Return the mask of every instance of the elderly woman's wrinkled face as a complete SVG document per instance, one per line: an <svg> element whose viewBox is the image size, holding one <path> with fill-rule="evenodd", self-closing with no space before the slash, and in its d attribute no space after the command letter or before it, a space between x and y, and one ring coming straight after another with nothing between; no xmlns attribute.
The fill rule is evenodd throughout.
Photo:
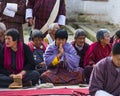
<svg viewBox="0 0 120 96"><path fill-rule="evenodd" d="M34 46L36 47L40 47L42 44L43 39L41 38L36 37L36 38L33 39Z"/></svg>
<svg viewBox="0 0 120 96"><path fill-rule="evenodd" d="M52 28L54 29L50 31L53 31L50 33L55 34L55 32L59 29L60 29L59 25L56 25Z"/></svg>
<svg viewBox="0 0 120 96"><path fill-rule="evenodd" d="M75 38L75 41L78 46L83 46L85 42L85 38L87 37L83 36L77 36L79 37Z"/></svg>
<svg viewBox="0 0 120 96"><path fill-rule="evenodd" d="M111 34L107 33L104 35L104 39L101 40L101 42L105 44L109 44L110 42L110 35Z"/></svg>
<svg viewBox="0 0 120 96"><path fill-rule="evenodd" d="M15 46L17 42L18 41L13 41L12 37L10 36L5 36L5 41L6 47L11 47L11 48Z"/></svg>

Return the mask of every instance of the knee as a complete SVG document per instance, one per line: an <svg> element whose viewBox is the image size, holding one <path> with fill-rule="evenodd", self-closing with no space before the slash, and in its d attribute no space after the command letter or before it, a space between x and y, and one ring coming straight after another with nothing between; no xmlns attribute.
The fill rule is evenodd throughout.
<svg viewBox="0 0 120 96"><path fill-rule="evenodd" d="M40 75L38 71L34 70L32 72L32 77L36 79L38 78L39 80Z"/></svg>

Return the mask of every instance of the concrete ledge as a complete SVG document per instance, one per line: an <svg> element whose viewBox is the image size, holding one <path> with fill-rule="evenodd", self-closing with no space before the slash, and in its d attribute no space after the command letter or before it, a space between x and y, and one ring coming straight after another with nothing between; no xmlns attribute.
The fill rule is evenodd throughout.
<svg viewBox="0 0 120 96"><path fill-rule="evenodd" d="M96 33L87 27L83 25L79 25L81 28L87 32L87 36L90 40L94 42L95 40L96 42Z"/></svg>
<svg viewBox="0 0 120 96"><path fill-rule="evenodd" d="M72 34L74 35L75 34L75 30L72 26L68 25L65 25L66 28L70 30L70 32L74 33ZM91 39L86 38L86 42L89 44L92 44L94 42L90 40ZM82 29L84 30L83 27ZM86 31L86 30L85 29L85 31Z"/></svg>

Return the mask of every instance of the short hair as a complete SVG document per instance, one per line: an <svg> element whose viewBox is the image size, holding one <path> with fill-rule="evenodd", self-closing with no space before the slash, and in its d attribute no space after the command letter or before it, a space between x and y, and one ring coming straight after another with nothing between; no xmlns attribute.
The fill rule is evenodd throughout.
<svg viewBox="0 0 120 96"><path fill-rule="evenodd" d="M6 27L4 23L0 22L0 28L3 32L6 31Z"/></svg>
<svg viewBox="0 0 120 96"><path fill-rule="evenodd" d="M59 25L58 23L54 23L50 24L48 28L49 30L53 30L54 26L56 25L60 26Z"/></svg>
<svg viewBox="0 0 120 96"><path fill-rule="evenodd" d="M119 39L120 37L120 30L118 30L115 34Z"/></svg>
<svg viewBox="0 0 120 96"><path fill-rule="evenodd" d="M107 29L101 29L97 31L96 38L99 43L101 39L104 39L105 35L111 32Z"/></svg>
<svg viewBox="0 0 120 96"><path fill-rule="evenodd" d="M32 32L31 37L33 41L34 39L35 38L43 38L43 35L41 31L37 29L33 29Z"/></svg>
<svg viewBox="0 0 120 96"><path fill-rule="evenodd" d="M10 29L9 29L6 31L5 36L11 36L13 41L19 41L20 39L20 34L18 30L13 28L12 28Z"/></svg>
<svg viewBox="0 0 120 96"><path fill-rule="evenodd" d="M112 54L115 55L120 55L120 42L116 43L115 43L112 48Z"/></svg>
<svg viewBox="0 0 120 96"><path fill-rule="evenodd" d="M85 36L86 37L87 36L85 31L82 29L78 29L75 31L75 35L74 38L78 38L80 36Z"/></svg>
<svg viewBox="0 0 120 96"><path fill-rule="evenodd" d="M59 38L62 39L66 39L67 41L68 37L68 34L66 30L64 29L58 29L55 34L55 39Z"/></svg>

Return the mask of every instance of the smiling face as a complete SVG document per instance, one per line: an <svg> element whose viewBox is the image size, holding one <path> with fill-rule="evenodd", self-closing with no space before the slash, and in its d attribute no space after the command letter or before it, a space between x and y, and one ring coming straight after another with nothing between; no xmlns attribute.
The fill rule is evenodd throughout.
<svg viewBox="0 0 120 96"><path fill-rule="evenodd" d="M43 39L38 37L37 37L33 39L34 46L36 47L40 47L42 44Z"/></svg>
<svg viewBox="0 0 120 96"><path fill-rule="evenodd" d="M110 43L110 34L108 33L106 34L105 34L104 38L99 41L104 45L105 45Z"/></svg>
<svg viewBox="0 0 120 96"><path fill-rule="evenodd" d="M75 41L78 46L83 46L84 45L86 36L78 36L76 39L75 37Z"/></svg>

